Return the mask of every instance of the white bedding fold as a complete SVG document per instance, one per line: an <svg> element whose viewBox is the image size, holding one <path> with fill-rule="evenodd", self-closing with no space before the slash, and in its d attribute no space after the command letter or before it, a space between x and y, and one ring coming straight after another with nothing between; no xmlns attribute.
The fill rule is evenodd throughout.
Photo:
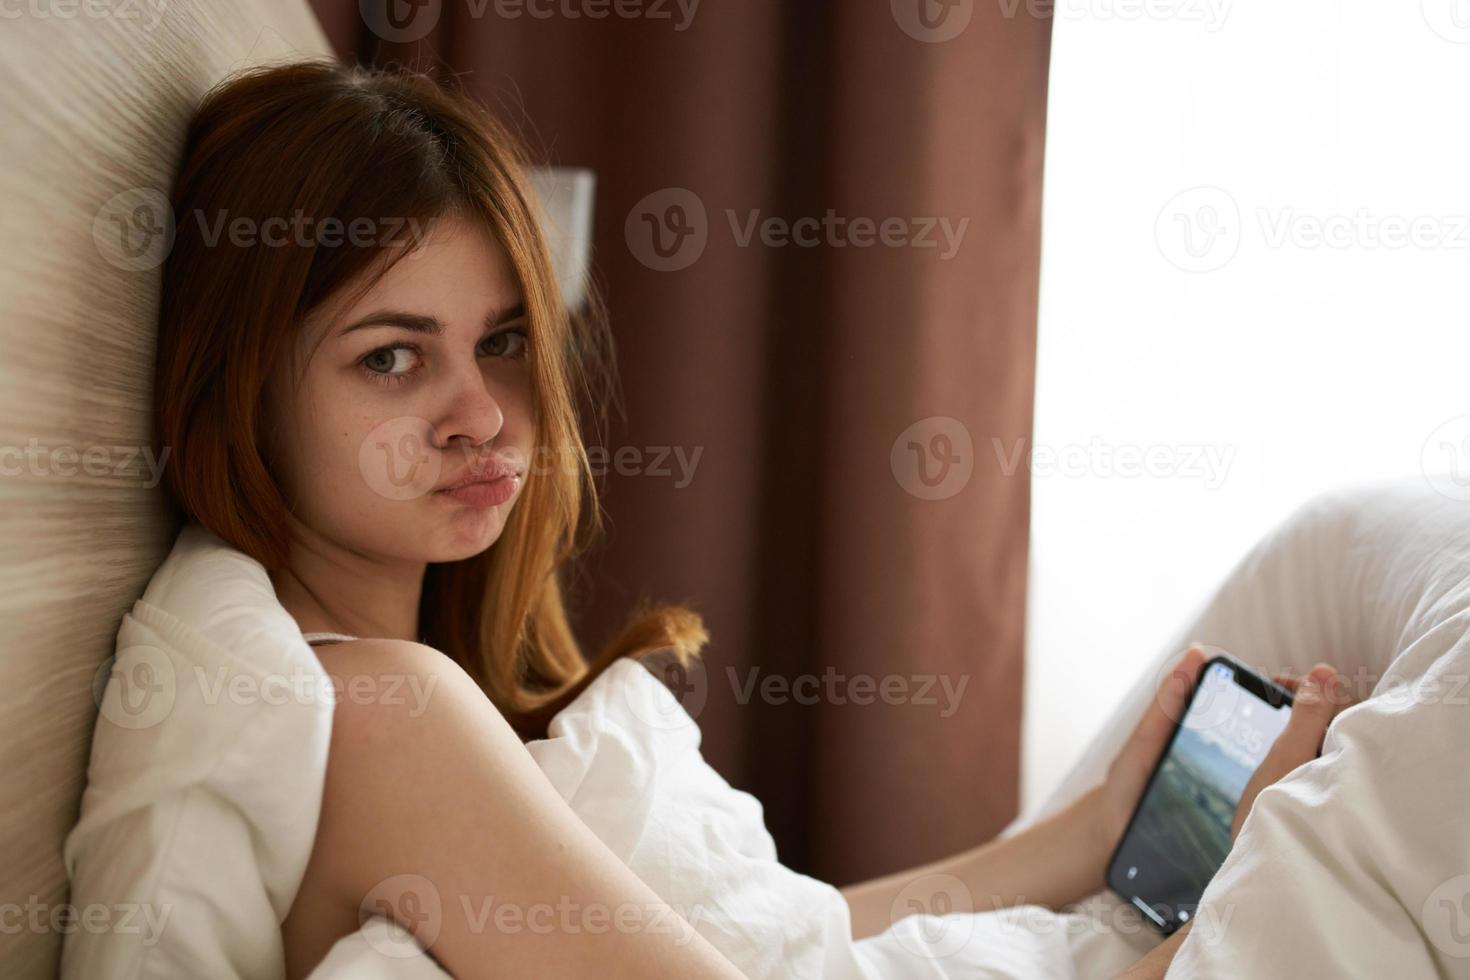
<svg viewBox="0 0 1470 980"><path fill-rule="evenodd" d="M552 722L548 737L527 747L561 797L609 848L748 977L859 980L871 978L1076 978L1107 975L1139 954L1115 934L1085 922L1087 914L1061 915L1032 906L1000 912L909 917L881 936L853 942L847 904L835 887L783 867L764 824L762 806L751 796L733 788L702 759L698 726L654 675L632 661L615 664ZM393 930L382 922L341 942L311 980L345 980L371 968L373 975L418 977L428 961L398 960L378 952Z"/></svg>

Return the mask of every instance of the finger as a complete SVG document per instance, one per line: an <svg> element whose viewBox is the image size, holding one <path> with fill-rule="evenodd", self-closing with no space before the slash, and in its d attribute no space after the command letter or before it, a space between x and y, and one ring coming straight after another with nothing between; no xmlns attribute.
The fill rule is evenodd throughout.
<svg viewBox="0 0 1470 980"><path fill-rule="evenodd" d="M1294 692L1298 689L1301 679L1299 676L1289 673L1278 673L1272 676L1273 682L1289 691Z"/></svg>
<svg viewBox="0 0 1470 980"><path fill-rule="evenodd" d="M1206 657L1205 651L1198 643L1191 644L1162 679L1156 694L1154 708L1146 714L1143 725L1167 734L1182 717Z"/></svg>
<svg viewBox="0 0 1470 980"><path fill-rule="evenodd" d="M1190 646L1169 668L1161 677L1153 698L1137 723L1130 739L1130 744L1139 746L1139 752L1151 757L1161 751L1183 714L1195 681L1205 658L1204 650L1196 644Z"/></svg>
<svg viewBox="0 0 1470 980"><path fill-rule="evenodd" d="M1309 674L1318 680L1323 698L1331 705L1333 717L1347 707L1356 703L1346 679L1333 667L1326 663L1317 663Z"/></svg>
<svg viewBox="0 0 1470 980"><path fill-rule="evenodd" d="M1334 705L1334 716L1349 707L1358 703L1351 686L1345 676L1333 669L1330 678L1325 680L1323 686L1324 696ZM1324 667L1328 665L1318 665Z"/></svg>
<svg viewBox="0 0 1470 980"><path fill-rule="evenodd" d="M1346 679L1341 673L1333 671L1333 679L1326 682L1323 686L1324 694L1330 698L1339 710L1357 703L1359 703ZM1272 681L1278 685L1293 693L1297 691L1304 675L1297 675L1288 671L1276 673L1272 677ZM1327 664L1321 664L1320 667L1327 668ZM1324 679L1327 672L1324 668L1323 675Z"/></svg>
<svg viewBox="0 0 1470 980"><path fill-rule="evenodd" d="M1324 682L1331 683L1337 674L1329 665L1319 664L1299 682L1291 713L1286 726L1273 748L1273 754L1279 749L1281 758L1293 768L1317 756L1326 730L1339 708L1324 690Z"/></svg>

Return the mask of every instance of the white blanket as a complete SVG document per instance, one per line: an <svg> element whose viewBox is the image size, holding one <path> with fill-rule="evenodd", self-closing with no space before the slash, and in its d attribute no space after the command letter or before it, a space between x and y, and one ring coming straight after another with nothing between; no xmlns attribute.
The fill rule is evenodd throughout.
<svg viewBox="0 0 1470 980"><path fill-rule="evenodd" d="M1191 638L1222 646L1263 670L1306 669L1320 659L1340 665L1363 703L1342 713L1329 731L1322 757L1261 794L1228 861L1211 885L1169 977L1290 976L1300 978L1470 976L1470 770L1464 760L1470 730L1470 508L1416 485L1335 494L1314 501L1250 552L1201 612L1166 648L1053 796L1007 831L1016 832L1098 779L1150 696L1157 676ZM1037 908L902 919L881 937L850 943L846 910L836 890L779 866L755 800L726 786L698 757L698 731L651 675L627 663L615 669L555 721L551 739L531 746L537 760L574 809L613 850L750 977L1111 977L1155 945L1159 937L1116 897L1104 891L1064 915ZM340 944L334 955L373 950L362 934Z"/></svg>
<svg viewBox="0 0 1470 980"><path fill-rule="evenodd" d="M1098 778L1123 742L1168 663L1192 638L1219 645L1267 672L1331 661L1343 671L1362 704L1342 713L1327 732L1322 757L1261 794L1234 850L1206 892L1198 919L1169 972L1169 977L1289 976L1306 980L1351 977L1470 977L1470 771L1464 761L1470 742L1470 618L1470 506L1415 483L1343 491L1313 500L1253 549L1154 662L1048 801L1013 824L1012 833L1060 806ZM1093 902L1110 919L1119 899L1101 894Z"/></svg>
<svg viewBox="0 0 1470 980"><path fill-rule="evenodd" d="M1010 828L1017 831L1099 779L1151 694L1157 674L1190 638L1215 643L1265 670L1337 662L1371 699L1341 715L1328 734L1323 757L1262 794L1231 857L1213 883L1170 976L1470 977L1470 777L1461 754L1470 736L1470 648L1463 638L1470 615L1470 508L1420 487L1339 495L1315 501L1254 550L1138 683L1051 798ZM169 919L161 931L77 930L66 935L63 977L215 977L274 980L281 975L278 925L304 872L321 792L332 705L300 694L324 677L257 564L196 527L187 529L120 631L118 663L103 697L81 818L65 852L77 907L133 905ZM623 662L593 684L529 750L563 798L607 845L741 970L751 977L1109 977L1159 940L1116 896L1102 892L1066 915L1033 908L901 919L882 936L852 943L845 904L834 888L780 866L756 800L728 786L700 757L698 729L656 679L636 664ZM338 943L313 975L317 980L443 977L436 965L386 922L376 919Z"/></svg>
<svg viewBox="0 0 1470 980"><path fill-rule="evenodd" d="M1169 977L1225 977L1272 974L1303 978L1380 977L1470 977L1470 567L1470 505L1415 487L1325 500L1306 510L1251 568L1212 604L1206 625L1222 634L1252 632L1254 622L1276 623L1278 633L1258 647L1270 667L1326 660L1341 664L1362 702L1340 714L1327 733L1321 757L1260 794L1230 856L1205 893L1200 919L1176 958ZM1271 590L1273 581L1299 581L1297 588Z"/></svg>
<svg viewBox="0 0 1470 980"><path fill-rule="evenodd" d="M847 980L884 977L1073 977L1078 951L1106 933L1037 907L987 914L910 917L881 936L853 943L847 905L836 888L783 867L763 822L761 805L751 796L729 786L701 757L699 728L656 677L632 661L615 664L552 722L549 737L527 747L560 795L608 847L748 977ZM312 980L373 976L440 976L427 957L415 957L410 937L378 920L363 931L340 942Z"/></svg>

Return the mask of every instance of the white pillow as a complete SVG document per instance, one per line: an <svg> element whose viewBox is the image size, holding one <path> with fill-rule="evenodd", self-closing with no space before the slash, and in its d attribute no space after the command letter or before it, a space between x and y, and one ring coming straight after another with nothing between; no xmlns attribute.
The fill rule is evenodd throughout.
<svg viewBox="0 0 1470 980"><path fill-rule="evenodd" d="M278 924L288 912L310 854L320 808L333 707L327 678L292 618L278 602L264 567L193 522L187 526L118 631L115 662L99 674L100 705L79 821L66 840L63 857L71 882L71 903L85 916L88 909L109 909L106 928L88 928L84 919L64 937L61 975L65 978L239 977L248 980L275 980L285 972Z"/></svg>

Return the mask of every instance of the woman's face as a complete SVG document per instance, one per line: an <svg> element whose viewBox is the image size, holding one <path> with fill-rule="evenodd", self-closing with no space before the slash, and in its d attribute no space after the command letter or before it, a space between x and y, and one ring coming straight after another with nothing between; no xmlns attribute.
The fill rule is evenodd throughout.
<svg viewBox="0 0 1470 980"><path fill-rule="evenodd" d="M296 364L282 366L270 394L281 437L270 449L295 518L312 532L355 552L380 559L439 562L462 559L484 551L497 540L523 486L534 430L526 345L527 322L517 281L501 245L482 228L451 215L438 221L422 247L398 261L364 293L348 287L313 314L298 337ZM294 370L302 380L293 390L289 377Z"/></svg>

